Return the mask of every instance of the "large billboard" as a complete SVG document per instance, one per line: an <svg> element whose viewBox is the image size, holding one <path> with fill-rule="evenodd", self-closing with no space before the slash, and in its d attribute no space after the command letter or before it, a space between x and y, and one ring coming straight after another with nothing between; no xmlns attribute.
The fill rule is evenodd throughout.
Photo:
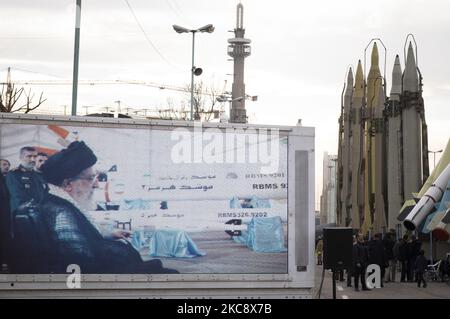
<svg viewBox="0 0 450 319"><path fill-rule="evenodd" d="M11 224L8 242L9 272L14 273L65 273L68 264L78 265L82 273L161 273L204 274L282 274L288 273L287 240L287 199L288 189L287 154L288 136L275 129L226 129L203 128L198 124L191 127L163 128L48 125L44 123L39 125L23 124L2 124L0 128L0 158L10 164L10 170L2 172L11 197ZM25 260L37 252L36 261L32 263ZM88 161L92 154L85 150L93 151L96 161Z"/></svg>

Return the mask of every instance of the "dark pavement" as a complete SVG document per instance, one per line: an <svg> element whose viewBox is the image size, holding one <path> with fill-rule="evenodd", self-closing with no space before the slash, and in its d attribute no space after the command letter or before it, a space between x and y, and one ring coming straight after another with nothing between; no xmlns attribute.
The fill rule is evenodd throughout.
<svg viewBox="0 0 450 319"><path fill-rule="evenodd" d="M384 283L384 288L375 288L369 291L362 291L356 292L353 287L347 287L346 280L342 282L336 281L336 298L339 299L450 299L450 283L434 282L428 282L426 288L418 288L416 283L400 283L400 273L397 273L397 282ZM333 299L332 280L332 276L330 271L326 270L320 299ZM318 298L318 291L322 277L322 266L316 266L315 289L314 298ZM344 279L346 279L345 274L344 275ZM354 285L353 280L352 281L352 285Z"/></svg>

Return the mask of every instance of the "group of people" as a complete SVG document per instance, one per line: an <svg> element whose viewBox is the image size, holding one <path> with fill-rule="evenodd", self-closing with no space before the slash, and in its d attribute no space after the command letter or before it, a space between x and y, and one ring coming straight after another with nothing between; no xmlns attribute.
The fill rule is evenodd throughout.
<svg viewBox="0 0 450 319"><path fill-rule="evenodd" d="M414 236L405 235L402 239L397 241L395 231L391 230L382 237L381 233L374 234L373 238L369 240L359 233L353 237L354 241L352 251L352 267L347 270L347 286L352 288L352 276L354 279L354 287L355 291L359 291L359 281L361 281L361 286L362 290L370 290L366 285L366 272L368 265L375 264L380 267L381 275L381 288L387 282L395 282L398 263L401 265L401 273L400 282L417 282L418 287L427 286L423 276L428 264L428 262L421 247L422 243ZM316 245L317 264L322 266L323 242L321 238ZM341 270L335 273L337 280L344 281L344 270Z"/></svg>
<svg viewBox="0 0 450 319"><path fill-rule="evenodd" d="M9 264L14 264L14 220L17 215L24 214L31 209L38 214L48 238L50 246L45 253L45 265L40 265L39 273L66 273L67 266L71 264L79 265L82 273L150 273L179 273L175 270L164 268L159 258L144 262L139 252L128 242L131 233L121 230L116 230L108 234L101 233L89 219L86 213L96 209L96 204L93 199L94 189L98 187L97 174L94 169L97 158L93 151L83 142L75 141L66 148L50 156L39 152L33 147L24 147L19 151L20 165L14 169L10 169L10 162L5 159L1 159L0 190L0 223L3 245L0 252L3 268Z"/></svg>

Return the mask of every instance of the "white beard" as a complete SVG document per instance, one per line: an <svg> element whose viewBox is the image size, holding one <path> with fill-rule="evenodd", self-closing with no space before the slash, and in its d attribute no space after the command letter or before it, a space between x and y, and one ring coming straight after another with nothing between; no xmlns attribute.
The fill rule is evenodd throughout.
<svg viewBox="0 0 450 319"><path fill-rule="evenodd" d="M73 204L76 207L83 213L96 210L97 206L95 202L94 203L93 198L92 194L83 199L79 198L74 198L67 193L67 192L60 188L51 184L49 184L49 193L66 200Z"/></svg>
<svg viewBox="0 0 450 319"><path fill-rule="evenodd" d="M93 200L93 193L92 193L86 198L81 198L75 199L79 206L85 210L88 211L92 211L96 210L97 206L95 202Z"/></svg>

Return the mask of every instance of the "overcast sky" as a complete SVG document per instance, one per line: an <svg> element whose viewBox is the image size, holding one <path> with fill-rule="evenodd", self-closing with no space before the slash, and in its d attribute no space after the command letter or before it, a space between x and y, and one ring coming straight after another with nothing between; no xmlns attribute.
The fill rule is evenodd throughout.
<svg viewBox="0 0 450 319"><path fill-rule="evenodd" d="M252 40L252 55L246 59L245 73L246 93L259 96L257 102L246 102L251 123L294 125L300 117L304 125L316 127L316 195L320 194L322 175L322 156L324 151L337 153L337 136L341 94L348 66L356 67L358 59L364 60L364 50L372 38L381 38L387 49L387 60L380 47L380 65L382 73L385 65L389 93L394 57L399 54L404 69L403 47L408 33L414 34L418 48L418 61L424 80L425 114L428 126L430 150L436 150L444 147L450 135L450 22L450 0L401 0L389 1L345 0L341 1L243 0L245 36ZM216 28L213 34L202 33L196 36L196 65L203 68L204 74L195 79L222 89L227 80L226 90L231 90L232 62L227 60L227 39L232 37L236 21L236 0L128 0L147 35L148 41L136 22L125 0L83 0L82 9L80 63L79 79L94 80L118 79L129 80L143 80L165 85L186 86L190 81L191 35L174 33L172 23L189 28L196 28L212 23ZM13 67L12 79L71 79L72 75L75 10L75 0L0 0L0 79L5 80L7 67ZM124 107L143 108L166 106L168 97L177 105L184 97L173 91L124 85L79 87L79 106L113 106L118 99ZM33 90L43 91L47 101L45 107L61 108L71 104L71 86L47 86ZM371 53L367 52L367 73Z"/></svg>

